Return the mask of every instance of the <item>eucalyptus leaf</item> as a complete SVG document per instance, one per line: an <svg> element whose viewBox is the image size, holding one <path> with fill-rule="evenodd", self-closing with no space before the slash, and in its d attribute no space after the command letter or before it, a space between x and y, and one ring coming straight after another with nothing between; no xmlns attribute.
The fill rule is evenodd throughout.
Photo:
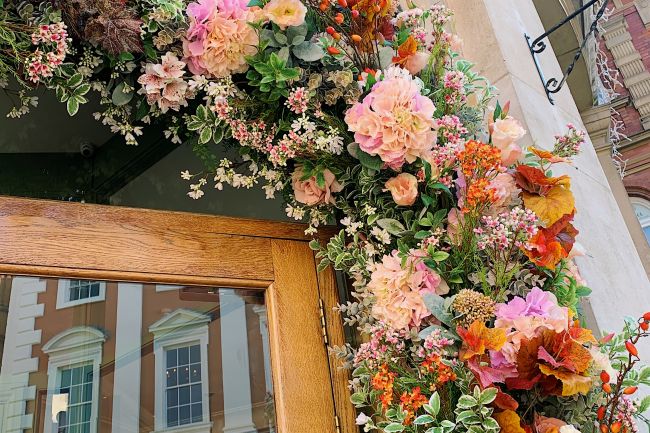
<svg viewBox="0 0 650 433"><path fill-rule="evenodd" d="M381 159L378 155L371 155L359 149L357 152L357 156L361 164L365 167L377 171L381 169L383 165L383 161Z"/></svg>
<svg viewBox="0 0 650 433"><path fill-rule="evenodd" d="M440 296L436 294L432 293L423 294L423 298L425 305L432 315L449 327L453 327L452 321L453 317L447 310L445 307L445 300Z"/></svg>
<svg viewBox="0 0 650 433"><path fill-rule="evenodd" d="M314 43L308 42L310 41L305 41L300 44L293 47L292 50L294 56L301 60L308 62L314 62L319 60L324 57L325 53L320 46Z"/></svg>
<svg viewBox="0 0 650 433"><path fill-rule="evenodd" d="M114 105L118 106L122 106L128 104L133 98L134 94L133 89L125 93L124 89L126 85L124 82L120 82L114 89L111 96L111 99Z"/></svg>

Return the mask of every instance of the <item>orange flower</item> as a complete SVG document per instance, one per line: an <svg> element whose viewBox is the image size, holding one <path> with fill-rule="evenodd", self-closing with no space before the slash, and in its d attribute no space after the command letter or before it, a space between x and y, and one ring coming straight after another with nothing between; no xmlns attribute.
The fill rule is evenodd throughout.
<svg viewBox="0 0 650 433"><path fill-rule="evenodd" d="M456 376L451 367L450 367L443 363L440 356L435 354L432 354L425 359L421 364L424 371L428 373L433 373L435 376L434 384L431 384L430 391L434 391L438 386L448 382L456 380Z"/></svg>
<svg viewBox="0 0 650 433"><path fill-rule="evenodd" d="M504 329L498 328L487 328L483 322L477 320L473 322L467 330L458 326L457 332L463 341L463 347L461 351L461 360L467 360L477 355L481 355L485 354L487 350L500 350L506 341L506 334Z"/></svg>
<svg viewBox="0 0 650 433"><path fill-rule="evenodd" d="M372 387L376 390L383 391L380 397L384 411L392 403L393 397L393 386L396 373L389 371L387 364L380 365L380 367L378 372L372 377Z"/></svg>
<svg viewBox="0 0 650 433"><path fill-rule="evenodd" d="M408 412L404 420L404 425L409 425L412 421L417 410L429 401L423 394L422 396L421 392L420 387L414 387L410 394L404 391L400 398L401 406L403 411Z"/></svg>
<svg viewBox="0 0 650 433"><path fill-rule="evenodd" d="M472 182L467 189L464 205L462 209L463 213L471 212L475 210L479 210L497 201L496 191L490 187L490 183L487 179L483 178Z"/></svg>
<svg viewBox="0 0 650 433"><path fill-rule="evenodd" d="M531 238L527 245L523 250L530 260L537 265L551 269L555 269L556 266L563 258L567 258L572 248L578 232L571 223L573 217L573 213L563 216L548 228L540 228L535 236Z"/></svg>
<svg viewBox="0 0 650 433"><path fill-rule="evenodd" d="M457 157L460 163L463 174L469 177L478 178L482 177L488 172L498 168L501 160L499 149L488 144L483 143L473 140L467 142L463 151L458 152Z"/></svg>

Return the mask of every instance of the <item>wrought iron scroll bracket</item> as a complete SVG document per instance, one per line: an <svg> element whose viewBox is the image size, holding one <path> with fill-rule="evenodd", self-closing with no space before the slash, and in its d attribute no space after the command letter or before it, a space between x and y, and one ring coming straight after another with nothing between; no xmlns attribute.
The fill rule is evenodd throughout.
<svg viewBox="0 0 650 433"><path fill-rule="evenodd" d="M552 95L560 91L580 58L587 41L591 35L597 31L598 22L602 17L606 10L608 2L607 0L591 0L569 15L557 24L534 40L527 34L524 35L543 87L550 103L554 105L554 101ZM567 68L560 79L554 77L547 80L537 55L541 53L547 48L546 38L577 16L581 14L599 1L603 2L589 28L589 32L584 36L581 44L574 55L572 62Z"/></svg>

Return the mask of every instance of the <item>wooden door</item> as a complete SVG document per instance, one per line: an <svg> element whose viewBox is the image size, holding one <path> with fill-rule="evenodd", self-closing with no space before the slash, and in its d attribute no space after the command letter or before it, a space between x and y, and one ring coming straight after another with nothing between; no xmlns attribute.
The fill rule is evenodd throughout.
<svg viewBox="0 0 650 433"><path fill-rule="evenodd" d="M263 291L267 315L276 431L280 433L355 432L353 409L348 402L347 375L337 368L337 362L328 355L328 345L341 345L344 340L341 319L333 309L338 301L334 275L330 268L317 274L315 261L302 225L237 219L191 214L13 198L0 197L0 274L49 278L107 281L106 294L116 282L182 286L191 292L193 287L211 287ZM20 427L36 433L34 403L28 400L24 409L34 428ZM102 427L91 431L117 431L117 427L110 428L110 420L102 419ZM2 397L2 367L0 367L0 401ZM46 398L40 391L31 399ZM179 427L159 430L186 431ZM120 294L129 292L122 287Z"/></svg>

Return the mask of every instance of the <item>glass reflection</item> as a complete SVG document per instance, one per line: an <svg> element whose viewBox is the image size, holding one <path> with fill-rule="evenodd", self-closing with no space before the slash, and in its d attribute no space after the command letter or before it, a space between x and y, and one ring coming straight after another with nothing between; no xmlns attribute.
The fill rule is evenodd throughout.
<svg viewBox="0 0 650 433"><path fill-rule="evenodd" d="M160 433L165 432L222 433L274 432L274 412L266 311L263 291L237 289L173 286L24 277L0 277L0 425L10 426L9 430L50 433Z"/></svg>

